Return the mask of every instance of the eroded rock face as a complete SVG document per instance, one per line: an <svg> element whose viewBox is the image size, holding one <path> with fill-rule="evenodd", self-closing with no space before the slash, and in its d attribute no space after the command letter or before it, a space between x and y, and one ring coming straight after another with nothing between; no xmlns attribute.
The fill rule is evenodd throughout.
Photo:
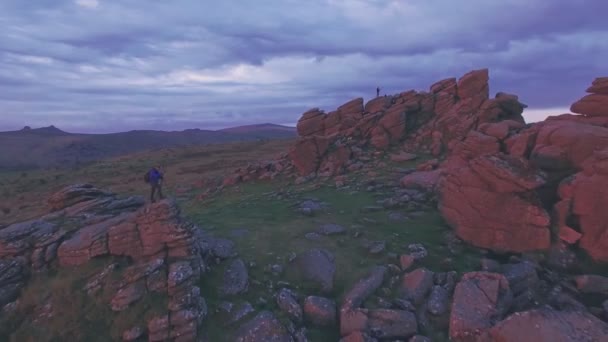
<svg viewBox="0 0 608 342"><path fill-rule="evenodd" d="M557 223L559 228L565 226L569 218L576 218L577 226L567 227L581 234L579 239L579 246L589 254L593 259L603 262L608 262L608 213L605 209L608 204L608 191L604 185L608 180L608 148L596 152L583 163L583 170L572 177L564 180L560 185L559 190L560 201L556 206L556 211L560 213L561 220Z"/></svg>
<svg viewBox="0 0 608 342"><path fill-rule="evenodd" d="M455 288L454 297L451 310L449 328L449 334L452 341L474 341L479 340L484 341L487 336L489 330L496 322L500 320L510 305L510 291L507 279L502 275L496 273L480 272L466 273Z"/></svg>
<svg viewBox="0 0 608 342"><path fill-rule="evenodd" d="M523 159L501 154L485 155L472 159L464 167L456 167L445 170L444 178L440 186L439 209L446 220L460 238L474 245L495 250L520 252L547 249L550 244L550 217L543 207L534 190L544 184L544 175Z"/></svg>
<svg viewBox="0 0 608 342"><path fill-rule="evenodd" d="M27 282L29 273L46 268L62 267L76 271L94 258L113 257L129 257L120 265L113 263L88 278L82 290L91 295L96 295L102 290L110 294L107 305L114 311L130 310L132 306L151 292L167 298L166 314L150 318L147 325L147 334L150 341L194 340L199 334L199 328L207 313L207 307L196 284L202 272L206 270L206 258L210 255L207 242L199 240L198 228L182 219L174 202L167 200L145 206L141 197L121 198L88 185L77 185L68 187L53 195L49 200L53 212L37 220L15 224L0 230L0 305L18 298L20 288ZM125 339L133 339L145 334L139 326L125 332Z"/></svg>

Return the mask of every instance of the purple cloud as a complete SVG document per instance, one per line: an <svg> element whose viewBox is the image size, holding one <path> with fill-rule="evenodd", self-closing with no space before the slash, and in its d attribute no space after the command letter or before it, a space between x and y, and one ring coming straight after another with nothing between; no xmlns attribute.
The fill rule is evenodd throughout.
<svg viewBox="0 0 608 342"><path fill-rule="evenodd" d="M532 1L510 0L495 2L476 0L458 3L447 0L430 1L362 0L347 1L313 0L304 2L268 1L222 1L210 5L194 0L168 2L137 0L127 2L106 0L52 0L31 2L9 0L0 2L0 22L4 28L0 40L0 130L53 124L68 130L107 132L140 128L153 129L218 128L233 125L266 122L294 123L306 108L319 107L330 110L354 97L372 98L378 85L388 94L410 89L425 90L438 79L459 76L472 69L490 67L491 93L502 91L518 94L534 116L542 116L545 111L564 110L582 94L593 78L608 74L605 62L608 55L608 22L602 17L608 10L608 3L600 0L578 1Z"/></svg>

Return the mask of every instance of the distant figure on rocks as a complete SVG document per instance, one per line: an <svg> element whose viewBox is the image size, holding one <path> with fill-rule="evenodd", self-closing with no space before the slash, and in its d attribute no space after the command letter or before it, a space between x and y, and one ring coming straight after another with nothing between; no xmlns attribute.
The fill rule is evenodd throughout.
<svg viewBox="0 0 608 342"><path fill-rule="evenodd" d="M158 192L159 198L163 199L164 197L162 193L162 185L163 175L161 171L160 172L160 167L154 167L149 170L146 174L144 179L146 183L150 184L151 188L150 200L153 204L155 201L155 193Z"/></svg>
<svg viewBox="0 0 608 342"><path fill-rule="evenodd" d="M380 89L378 86L376 90L377 94L377 97L379 97Z"/></svg>

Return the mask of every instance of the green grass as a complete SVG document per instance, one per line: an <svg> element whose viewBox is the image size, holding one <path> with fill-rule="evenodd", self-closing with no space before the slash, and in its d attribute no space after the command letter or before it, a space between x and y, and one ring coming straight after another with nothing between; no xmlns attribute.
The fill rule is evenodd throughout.
<svg viewBox="0 0 608 342"><path fill-rule="evenodd" d="M416 266L427 267L436 271L441 270L443 260L448 257L454 258L453 267L460 272L476 269L478 264L469 252L455 257L451 255L444 244L444 235L447 229L438 212L429 212L405 222L393 222L388 219L388 211L364 212L360 209L375 204L376 196L372 193L362 191L354 193L325 186L313 190L308 185L296 186L279 183L249 183L228 190L218 197L203 203L184 202L182 206L184 214L215 235L233 240L241 257L246 261L254 261L257 267L249 269L250 279L262 285L251 285L248 293L238 298L248 300L255 305L260 297L266 300L267 304L257 305L256 309L276 309L273 296L277 289L269 290L266 284L280 280L292 281L288 272L278 278L265 269L268 265L277 264L287 267L289 254L303 252L312 248L325 248L334 254L337 269L334 290L331 296L339 301L341 296L374 265L398 264L398 258L389 254L399 255L407 252L407 246L411 243L423 243L430 255ZM216 292L226 263L215 267L202 281L203 290L212 310L216 304L222 301ZM326 212L309 218L297 212L295 205L310 197L330 204ZM303 235L317 230L322 223L333 223L342 225L347 228L347 233L333 236L324 236L314 241L306 239ZM314 341L338 340L337 329L333 327L325 330L309 329L310 337ZM372 256L361 244L363 239L386 241L386 252ZM224 330L212 316L207 325L211 337L220 341ZM286 191L294 194L293 198L279 199L268 195L274 190ZM319 294L304 284L292 283L305 295ZM233 236L232 231L245 229L249 232L242 236ZM361 237L354 237L354 231L360 231ZM366 223L365 219L371 219L377 223Z"/></svg>

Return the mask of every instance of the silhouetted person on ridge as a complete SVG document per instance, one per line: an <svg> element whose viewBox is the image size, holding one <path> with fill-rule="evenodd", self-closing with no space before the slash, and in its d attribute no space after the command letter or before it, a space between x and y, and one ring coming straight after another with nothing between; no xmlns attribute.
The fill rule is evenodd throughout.
<svg viewBox="0 0 608 342"><path fill-rule="evenodd" d="M160 172L160 167L154 167L148 171L145 176L145 181L150 184L151 188L150 200L153 204L155 201L155 193L158 192L159 198L163 199L164 197L162 193L162 185L163 175L161 171Z"/></svg>
<svg viewBox="0 0 608 342"><path fill-rule="evenodd" d="M379 97L380 89L378 86L376 90L377 92L377 97Z"/></svg>

